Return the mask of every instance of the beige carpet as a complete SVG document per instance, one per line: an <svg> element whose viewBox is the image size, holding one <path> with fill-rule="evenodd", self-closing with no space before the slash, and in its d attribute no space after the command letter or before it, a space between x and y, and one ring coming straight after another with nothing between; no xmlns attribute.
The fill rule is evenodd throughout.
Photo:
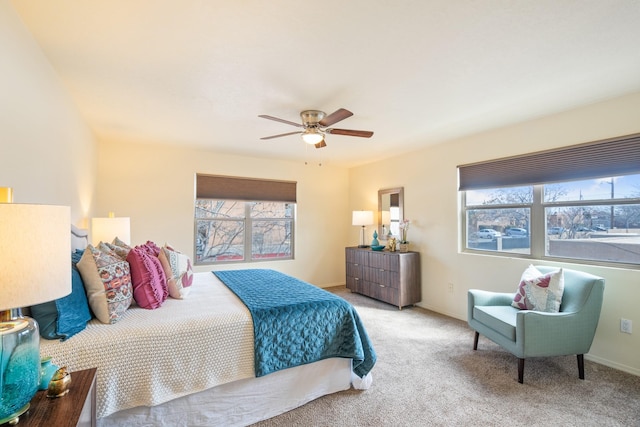
<svg viewBox="0 0 640 427"><path fill-rule="evenodd" d="M406 308L400 311L391 306L357 294L352 294L345 288L330 289L355 305L372 340L379 358L373 370L373 386L367 391L349 390L320 398L292 411L255 425L260 427L277 426L429 426L640 426L640 377L585 360L585 380L578 380L576 356L530 359L525 363L524 384L517 383L517 359L481 335L478 351L473 351L473 333L464 322L418 308Z"/></svg>

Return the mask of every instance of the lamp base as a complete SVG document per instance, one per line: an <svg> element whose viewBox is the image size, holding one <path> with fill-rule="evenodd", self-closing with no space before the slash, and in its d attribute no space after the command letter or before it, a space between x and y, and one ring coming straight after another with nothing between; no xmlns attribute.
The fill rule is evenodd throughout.
<svg viewBox="0 0 640 427"><path fill-rule="evenodd" d="M17 425L19 422L19 417L25 413L26 412L27 412L30 407L30 403L27 403L24 407L20 409L13 414L6 418L0 419L0 425L7 423L10 425Z"/></svg>
<svg viewBox="0 0 640 427"><path fill-rule="evenodd" d="M29 317L21 317L8 320L4 317L0 323L0 382L0 424L6 422L14 424L18 422L18 417L28 410L30 402L38 390L40 375L39 335L37 323Z"/></svg>

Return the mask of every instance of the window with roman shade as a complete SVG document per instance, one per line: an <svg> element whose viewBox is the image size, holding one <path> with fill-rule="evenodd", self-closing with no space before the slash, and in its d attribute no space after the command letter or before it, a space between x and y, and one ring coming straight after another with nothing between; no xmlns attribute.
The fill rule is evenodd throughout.
<svg viewBox="0 0 640 427"><path fill-rule="evenodd" d="M468 251L490 251L495 254L524 257L569 259L576 262L601 263L607 265L625 264L634 268L640 267L640 134L624 136L517 156L458 166L460 192L462 199L464 248Z"/></svg>
<svg viewBox="0 0 640 427"><path fill-rule="evenodd" d="M297 182L214 175L196 174L195 227L195 264L209 264L225 262L250 262L270 260L292 259L294 254L294 241L296 194Z"/></svg>

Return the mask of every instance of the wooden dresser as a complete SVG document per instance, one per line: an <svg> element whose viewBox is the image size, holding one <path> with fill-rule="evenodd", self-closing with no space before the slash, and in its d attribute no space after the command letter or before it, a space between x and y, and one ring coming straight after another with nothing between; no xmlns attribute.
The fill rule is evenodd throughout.
<svg viewBox="0 0 640 427"><path fill-rule="evenodd" d="M374 251L367 248L346 247L346 287L352 291L392 304L401 308L421 301L421 288L420 257L418 252L408 252L404 253L398 252Z"/></svg>

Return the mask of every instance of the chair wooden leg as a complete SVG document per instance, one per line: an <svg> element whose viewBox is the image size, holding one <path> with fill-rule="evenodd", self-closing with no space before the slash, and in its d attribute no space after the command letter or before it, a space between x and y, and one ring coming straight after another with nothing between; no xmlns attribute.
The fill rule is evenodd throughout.
<svg viewBox="0 0 640 427"><path fill-rule="evenodd" d="M523 384L524 367L525 359L523 358L518 358L518 382L521 384Z"/></svg>
<svg viewBox="0 0 640 427"><path fill-rule="evenodd" d="M477 350L478 343L479 337L479 332L476 331L475 333L474 340L474 345L473 349L476 350Z"/></svg>
<svg viewBox="0 0 640 427"><path fill-rule="evenodd" d="M582 354L578 354L577 357L578 367L579 375L579 379L583 380L585 379L584 368L584 355Z"/></svg>

